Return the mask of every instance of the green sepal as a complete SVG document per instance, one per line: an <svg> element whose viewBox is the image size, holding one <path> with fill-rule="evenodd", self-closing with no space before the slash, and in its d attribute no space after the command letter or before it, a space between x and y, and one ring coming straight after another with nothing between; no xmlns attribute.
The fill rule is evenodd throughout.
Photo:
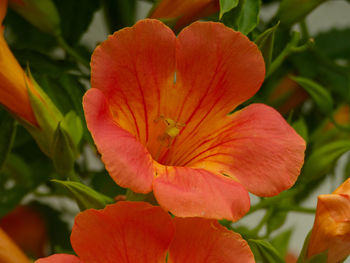
<svg viewBox="0 0 350 263"><path fill-rule="evenodd" d="M333 100L328 90L323 87L315 82L309 79L302 77L297 77L291 76L290 78L295 81L300 85L307 91L314 101L315 103L318 107L320 111L326 115L329 115L333 110Z"/></svg>
<svg viewBox="0 0 350 263"><path fill-rule="evenodd" d="M38 127L28 123L22 120L20 122L31 134L34 138L38 144L40 148L47 156L51 157L51 152L50 152L53 135L57 127L58 123L63 117L59 110L56 107L51 100L40 87L36 82L32 76L30 72L29 68L27 68L27 72L30 79L37 94L35 94L27 85L27 91L29 95L29 98L32 109L38 124Z"/></svg>
<svg viewBox="0 0 350 263"><path fill-rule="evenodd" d="M78 146L83 135L83 127L82 122L80 118L74 111L69 111L64 117L61 123L63 128L68 132L68 134L72 141L74 146L76 147Z"/></svg>
<svg viewBox="0 0 350 263"><path fill-rule="evenodd" d="M220 0L220 10L219 19L221 20L223 15L228 12L230 11L238 5L239 1L239 0ZM242 1L244 1L245 0L240 0Z"/></svg>
<svg viewBox="0 0 350 263"><path fill-rule="evenodd" d="M52 180L52 182L57 183L63 186L69 191L71 195L75 200L81 211L92 208L97 209L102 209L108 204L114 203L114 200L102 194L97 192L91 188L83 184L78 182L69 181L55 180Z"/></svg>
<svg viewBox="0 0 350 263"><path fill-rule="evenodd" d="M248 243L251 248L253 252L255 257L260 258L262 263L285 263L285 262L281 257L276 249L268 242L264 240L260 240L250 239L249 238Z"/></svg>
<svg viewBox="0 0 350 263"><path fill-rule="evenodd" d="M274 43L275 35L275 33L280 23L279 21L276 25L268 29L256 37L255 41L254 41L261 51L264 58L266 71L267 71L270 65L272 59Z"/></svg>
<svg viewBox="0 0 350 263"><path fill-rule="evenodd" d="M55 168L58 173L62 174L66 174L72 170L73 170L76 154L76 148L71 138L66 130L62 126L60 121L53 136L53 137L50 149L50 154Z"/></svg>
<svg viewBox="0 0 350 263"><path fill-rule="evenodd" d="M60 17L55 5L52 0L22 0L24 4L18 3L15 1L9 1L9 6L16 12L20 15L30 23L37 28L42 31L50 34L54 36L57 36L61 34L60 25Z"/></svg>

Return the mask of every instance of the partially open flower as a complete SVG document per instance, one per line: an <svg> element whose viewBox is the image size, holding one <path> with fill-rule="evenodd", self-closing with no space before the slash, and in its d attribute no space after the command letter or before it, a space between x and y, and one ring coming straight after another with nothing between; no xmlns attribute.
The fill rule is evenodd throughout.
<svg viewBox="0 0 350 263"><path fill-rule="evenodd" d="M194 21L212 14L218 12L220 8L219 0L164 0L157 2L155 7L151 11L149 17L154 18L161 19L165 21L169 21L170 24L173 24L173 29L177 32Z"/></svg>
<svg viewBox="0 0 350 263"><path fill-rule="evenodd" d="M219 23L207 22L197 22L184 29L177 38L173 32L160 21L147 19L139 22L133 27L120 30L96 48L92 57L91 88L86 94L83 101L87 124L109 173L118 184L139 193L153 192L160 205L178 217L200 217L237 220L249 210L250 204L248 191L260 196L273 196L292 186L298 177L304 158L305 142L274 109L262 104L253 104L228 116L230 111L255 94L264 80L264 60L256 45L243 35Z"/></svg>
<svg viewBox="0 0 350 263"><path fill-rule="evenodd" d="M318 200L315 221L310 238L307 253L307 257L309 258L320 253L327 252L328 250L328 256L327 263L335 263L340 262L346 258L350 253L350 179L348 179L331 194L323 195L319 195Z"/></svg>
<svg viewBox="0 0 350 263"><path fill-rule="evenodd" d="M32 82L29 79L10 50L4 38L3 33L2 22L5 16L7 8L7 0L1 0L0 3L0 74L0 103L24 120L33 125L37 125L37 121L35 117L29 100L28 89L29 89L35 93Z"/></svg>
<svg viewBox="0 0 350 263"><path fill-rule="evenodd" d="M76 217L72 232L71 239L72 246L78 257L71 255L57 254L47 258L37 260L36 263L105 263L109 262L128 263L191 263L195 262L206 263L220 262L225 263L254 263L254 257L246 241L238 234L228 230L213 220L194 218L172 218L162 209L143 202L125 202L121 201L102 210L89 209L81 213Z"/></svg>

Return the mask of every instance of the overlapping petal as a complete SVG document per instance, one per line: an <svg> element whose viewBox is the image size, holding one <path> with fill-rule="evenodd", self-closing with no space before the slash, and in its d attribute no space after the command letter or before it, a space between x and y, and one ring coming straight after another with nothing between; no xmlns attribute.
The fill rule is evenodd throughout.
<svg viewBox="0 0 350 263"><path fill-rule="evenodd" d="M17 246L7 235L0 227L0 262L3 263L30 263L30 261L25 255Z"/></svg>
<svg viewBox="0 0 350 263"><path fill-rule="evenodd" d="M255 263L254 257L246 241L238 234L228 230L224 227L214 220L205 220L198 218L190 218L186 219L180 218L174 218L175 228L176 230L174 240L173 240L169 249L169 258L168 263L211 263L215 262L226 263Z"/></svg>
<svg viewBox="0 0 350 263"><path fill-rule="evenodd" d="M157 201L179 216L198 216L204 212L206 217L217 218L238 219L249 206L246 189L262 196L272 196L288 188L295 182L303 162L304 142L273 109L262 106L252 106L230 116L226 115L240 104L255 94L264 79L265 68L262 56L258 48L243 35L230 29L219 23L209 23L196 22L182 31L177 39L171 30L158 21L149 19L138 22L134 27L121 30L117 32L95 50L92 59L92 88L84 97L84 107L88 127L92 134L107 169L116 182L137 192L145 193L152 190L152 179ZM220 192L206 186L205 181L211 182L227 190ZM174 196L182 196L181 204L188 203L177 208L171 198ZM168 196L161 188L160 184L166 185L169 190ZM167 125L173 125L172 132L168 134ZM202 208L191 211L201 201ZM216 197L222 205L213 206ZM170 169L158 169L161 165ZM245 190L234 181L241 183ZM206 189L210 194L204 195ZM192 203L187 201L193 197ZM155 163L151 163L151 156Z"/></svg>
<svg viewBox="0 0 350 263"><path fill-rule="evenodd" d="M76 218L71 237L71 243L78 256L58 254L35 262L40 263L126 263L186 263L241 262L250 263L254 262L254 257L246 241L238 234L228 230L213 220L198 218L171 218L168 213L161 209L144 202L125 202L121 201L102 210L87 210L79 214Z"/></svg>

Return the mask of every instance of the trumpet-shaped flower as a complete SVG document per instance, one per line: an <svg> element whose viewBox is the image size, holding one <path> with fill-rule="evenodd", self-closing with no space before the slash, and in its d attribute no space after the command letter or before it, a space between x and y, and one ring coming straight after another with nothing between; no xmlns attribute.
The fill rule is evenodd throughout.
<svg viewBox="0 0 350 263"><path fill-rule="evenodd" d="M292 186L296 180L303 162L305 143L275 110L262 104L253 104L230 115L228 113L256 93L264 79L264 64L262 56L256 45L243 35L230 29L219 23L207 22L197 22L184 29L177 38L172 31L159 21L147 19L139 22L133 27L120 30L95 49L92 58L92 88L85 94L83 102L87 124L108 171L117 184L139 193L153 192L160 205L177 216L188 217L224 218L236 221L249 210L250 204L248 191L260 196L272 196Z"/></svg>
<svg viewBox="0 0 350 263"><path fill-rule="evenodd" d="M331 194L323 195L319 195L314 225L311 234L307 252L307 256L311 257L320 253L328 251L327 263L335 263L340 262L346 258L350 253L350 179L348 179Z"/></svg>
<svg viewBox="0 0 350 263"><path fill-rule="evenodd" d="M198 19L205 17L219 11L220 7L219 0L189 0L185 1L181 0L164 0L157 2L155 7L151 11L149 17L167 20L173 20L174 25L173 28L176 32L180 30L184 27Z"/></svg>
<svg viewBox="0 0 350 263"><path fill-rule="evenodd" d="M34 125L38 125L31 106L28 93L28 88L35 93L32 82L28 78L12 53L9 48L5 40L3 35L2 22L5 16L7 8L7 0L2 0L0 3L0 69L1 67L0 76L0 103L17 115L21 118Z"/></svg>
<svg viewBox="0 0 350 263"><path fill-rule="evenodd" d="M81 213L76 217L71 236L71 244L78 257L71 255L57 254L47 258L37 260L36 263L116 263L166 263L213 263L217 262L228 263L242 262L249 263L254 262L254 257L246 241L238 234L228 230L214 220L195 218L172 218L162 209L143 202L119 202L100 210L89 209Z"/></svg>

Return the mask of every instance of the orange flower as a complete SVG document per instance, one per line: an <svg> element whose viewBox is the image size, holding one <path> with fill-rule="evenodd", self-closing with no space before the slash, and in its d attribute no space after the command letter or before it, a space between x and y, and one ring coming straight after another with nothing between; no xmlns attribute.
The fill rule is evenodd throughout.
<svg viewBox="0 0 350 263"><path fill-rule="evenodd" d="M47 258L37 260L36 263L86 263L90 262L99 263L115 262L122 263L160 263L164 262L173 263L211 262L254 263L254 257L246 241L238 234L228 230L215 221L197 218L173 218L159 207L152 206L144 202L125 202L121 201L102 210L89 209L81 213L76 217L72 232L71 239L72 246L78 257L71 255L57 254Z"/></svg>
<svg viewBox="0 0 350 263"><path fill-rule="evenodd" d="M2 22L5 16L7 5L7 0L1 0L0 3L0 69L1 67L0 76L0 103L22 119L34 125L38 125L32 109L29 98L27 87L35 94L37 94L34 89L32 82L28 78L12 53L9 48L3 36L3 33L1 27Z"/></svg>
<svg viewBox="0 0 350 263"><path fill-rule="evenodd" d="M174 25L173 29L177 32L181 30L182 28L199 19L215 13L219 11L220 7L219 0L163 0L156 4L155 8L151 10L149 17L167 20L174 20Z"/></svg>
<svg viewBox="0 0 350 263"><path fill-rule="evenodd" d="M273 108L260 104L254 104L227 116L233 109L256 93L264 79L264 64L262 56L256 45L243 35L219 23L207 22L197 22L184 29L177 38L171 30L159 21L147 19L139 22L133 27L120 30L96 48L92 57L92 88L85 94L83 103L87 124L109 173L118 184L139 193L153 192L160 205L178 217L200 217L237 220L249 210L250 204L248 191L260 196L272 196L292 186L298 177L304 158L305 142Z"/></svg>
<svg viewBox="0 0 350 263"><path fill-rule="evenodd" d="M323 195L319 195L318 200L315 220L314 224L309 242L307 255L309 258L313 256L328 250L328 256L327 263L335 263L340 262L350 254L350 179L348 179L331 194Z"/></svg>
<svg viewBox="0 0 350 263"><path fill-rule="evenodd" d="M6 234L0 227L0 262L3 263L29 263L31 262L16 245Z"/></svg>
<svg viewBox="0 0 350 263"><path fill-rule="evenodd" d="M45 248L48 243L47 236L47 232L45 222L41 215L33 208L29 206L18 206L15 210L0 219L0 226L15 242L20 248L28 254L37 257L43 257L45 254Z"/></svg>

